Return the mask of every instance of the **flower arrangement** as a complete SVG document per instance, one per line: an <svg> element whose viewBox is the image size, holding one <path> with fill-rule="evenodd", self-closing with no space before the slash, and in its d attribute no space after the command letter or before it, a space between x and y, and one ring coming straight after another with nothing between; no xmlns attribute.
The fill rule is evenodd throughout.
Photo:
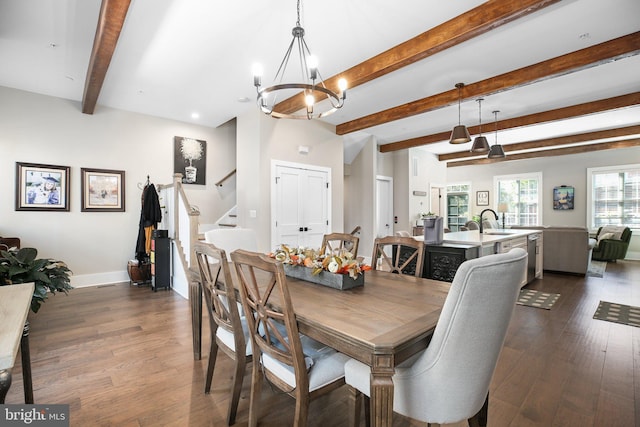
<svg viewBox="0 0 640 427"><path fill-rule="evenodd" d="M306 267L312 269L312 275L317 275L324 271L337 274L348 274L351 278L355 279L363 272L371 269L369 265L362 264L356 259L351 252L344 250L331 254L325 254L317 250L302 247L296 248L291 248L283 244L279 248L269 254L270 257L289 265Z"/></svg>

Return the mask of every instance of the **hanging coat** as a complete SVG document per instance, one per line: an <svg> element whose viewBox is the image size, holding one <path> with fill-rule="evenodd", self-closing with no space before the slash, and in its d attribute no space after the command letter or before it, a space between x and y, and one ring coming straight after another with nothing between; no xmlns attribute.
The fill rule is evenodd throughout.
<svg viewBox="0 0 640 427"><path fill-rule="evenodd" d="M141 263L148 262L151 240L151 231L156 228L158 222L162 221L162 214L158 197L154 184L149 184L144 187L142 195L142 205L139 226L139 231L136 246L136 258Z"/></svg>

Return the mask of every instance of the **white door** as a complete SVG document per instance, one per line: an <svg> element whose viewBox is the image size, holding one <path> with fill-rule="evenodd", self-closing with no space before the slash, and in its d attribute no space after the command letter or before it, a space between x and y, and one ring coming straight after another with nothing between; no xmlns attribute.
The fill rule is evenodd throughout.
<svg viewBox="0 0 640 427"><path fill-rule="evenodd" d="M434 213L439 216L445 216L444 205L444 197L445 189L444 187L434 186L432 184L430 191L431 191L430 204L430 211Z"/></svg>
<svg viewBox="0 0 640 427"><path fill-rule="evenodd" d="M378 176L376 179L376 225L377 223L376 237L382 237L392 235L393 233L393 181L391 177Z"/></svg>
<svg viewBox="0 0 640 427"><path fill-rule="evenodd" d="M329 204L328 171L324 170L309 169L280 165L275 165L275 196L273 214L273 222L272 243L273 249L283 243L293 247L302 246L316 248L321 246L323 235L329 232Z"/></svg>

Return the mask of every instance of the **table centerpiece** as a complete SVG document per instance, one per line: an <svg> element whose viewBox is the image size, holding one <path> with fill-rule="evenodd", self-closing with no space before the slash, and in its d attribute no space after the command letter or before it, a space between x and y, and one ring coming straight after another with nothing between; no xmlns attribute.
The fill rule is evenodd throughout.
<svg viewBox="0 0 640 427"><path fill-rule="evenodd" d="M371 269L371 267L361 263L349 251L341 250L334 253L322 253L318 250L305 247L293 248L283 244L268 256L282 262L286 275L314 283L342 290L350 289L355 287L364 285L364 272Z"/></svg>

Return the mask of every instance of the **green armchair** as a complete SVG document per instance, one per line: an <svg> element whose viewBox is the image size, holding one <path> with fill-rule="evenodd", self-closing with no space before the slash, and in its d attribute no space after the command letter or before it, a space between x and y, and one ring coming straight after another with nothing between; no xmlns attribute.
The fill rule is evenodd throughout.
<svg viewBox="0 0 640 427"><path fill-rule="evenodd" d="M609 238L600 239L601 232L603 232L603 227L599 227L596 237L598 242L597 246L593 249L592 258L593 260L604 261L614 261L618 259L624 259L626 255L632 233L631 229L627 227L623 230L619 240L615 239L607 239Z"/></svg>

